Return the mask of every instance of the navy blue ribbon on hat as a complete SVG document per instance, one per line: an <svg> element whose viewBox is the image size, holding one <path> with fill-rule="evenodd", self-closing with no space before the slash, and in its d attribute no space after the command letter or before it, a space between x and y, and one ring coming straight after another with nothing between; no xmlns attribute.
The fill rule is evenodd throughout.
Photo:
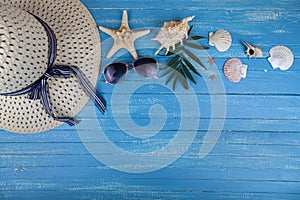
<svg viewBox="0 0 300 200"><path fill-rule="evenodd" d="M43 26L48 36L49 46L49 53L47 69L41 78L29 86L21 90L14 92L2 94L0 95L11 96L15 96L24 94L29 93L29 99L35 100L39 99L43 105L47 113L50 116L56 120L59 121L68 123L70 125L76 125L79 121L73 118L69 117L58 117L54 115L51 108L50 103L48 92L47 80L51 77L60 78L70 78L72 72L76 76L80 83L83 89L96 103L99 107L101 112L104 113L106 108L106 103L103 97L99 94L94 91L93 86L90 82L78 67L70 65L54 65L55 60L57 51L57 44L55 35L53 31L43 20L36 16L31 13L29 14L33 15Z"/></svg>

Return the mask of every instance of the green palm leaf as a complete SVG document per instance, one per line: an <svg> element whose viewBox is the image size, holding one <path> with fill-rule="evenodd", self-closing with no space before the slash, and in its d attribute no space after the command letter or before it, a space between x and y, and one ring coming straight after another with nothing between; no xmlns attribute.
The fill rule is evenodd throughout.
<svg viewBox="0 0 300 200"><path fill-rule="evenodd" d="M192 59L205 69L207 70L207 69L204 65L200 60L199 58L195 56L192 52L187 49L182 50Z"/></svg>
<svg viewBox="0 0 300 200"><path fill-rule="evenodd" d="M172 87L174 91L178 80L186 90L189 86L188 84L188 80L196 84L197 84L195 79L192 74L195 74L201 77L201 75L193 65L191 60L198 64L205 69L207 69L198 57L187 48L201 50L206 50L210 47L201 45L193 41L202 39L206 37L200 36L189 36L187 39L183 39L183 44L176 44L175 49L169 52L165 55L160 56L174 56L165 66L160 69L165 70L161 76L165 76L168 74L170 74L166 81L166 85L172 81L173 81ZM191 26L188 32L188 36L191 30L193 26Z"/></svg>
<svg viewBox="0 0 300 200"><path fill-rule="evenodd" d="M192 36L187 38L189 39L187 40L197 40L202 39L207 37L201 36Z"/></svg>
<svg viewBox="0 0 300 200"><path fill-rule="evenodd" d="M200 45L196 43L188 42L186 42L185 45L193 48L201 50L205 50L209 49L209 47Z"/></svg>
<svg viewBox="0 0 300 200"><path fill-rule="evenodd" d="M195 80L189 70L187 66L183 63L182 62L183 70L184 72L189 79L195 84L197 84Z"/></svg>
<svg viewBox="0 0 300 200"><path fill-rule="evenodd" d="M178 55L177 55L173 57L165 66L161 68L162 70L166 69L171 66L177 61L180 60L180 56Z"/></svg>
<svg viewBox="0 0 300 200"><path fill-rule="evenodd" d="M185 73L184 74L183 69L180 69L179 72L180 72L179 77L179 79L185 89L188 89L188 83Z"/></svg>
<svg viewBox="0 0 300 200"><path fill-rule="evenodd" d="M175 90L176 84L178 80L178 78L180 77L176 76L173 82L173 84L172 89ZM178 72L177 71L177 73L178 73ZM167 84L167 83L166 82L166 84Z"/></svg>
<svg viewBox="0 0 300 200"><path fill-rule="evenodd" d="M170 66L166 65L165 67L166 67L170 68L166 70L165 68L166 71L162 74L160 76L164 77L162 76L165 76L172 71L176 70L181 63L181 59L180 59L174 63Z"/></svg>
<svg viewBox="0 0 300 200"><path fill-rule="evenodd" d="M202 76L200 74L190 62L185 56L183 56L183 60L185 63L189 68L191 70L196 74L199 76Z"/></svg>
<svg viewBox="0 0 300 200"><path fill-rule="evenodd" d="M175 70L173 70L173 71L166 81L166 85L167 84L175 77L178 77L174 75L178 74L179 73Z"/></svg>

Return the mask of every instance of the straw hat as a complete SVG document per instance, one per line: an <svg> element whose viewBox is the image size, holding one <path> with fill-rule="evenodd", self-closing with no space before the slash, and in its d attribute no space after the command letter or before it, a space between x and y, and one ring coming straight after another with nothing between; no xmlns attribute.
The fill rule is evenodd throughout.
<svg viewBox="0 0 300 200"><path fill-rule="evenodd" d="M72 65L77 66L94 87L97 81L100 68L100 61L101 53L99 32L93 18L85 6L78 0L0 0L0 101L0 128L8 131L20 133L34 133L46 131L54 128L64 123L56 120L47 113L45 108L40 100L32 100L28 98L28 94L24 94L12 96L2 95L5 93L15 92L24 89L40 79L47 70L49 47L49 41L45 27L37 19L39 18L49 26L56 36L57 48L57 54L53 65ZM89 97L83 89L76 76L72 72L69 78L53 77L48 78L47 83L49 102L54 115L58 117L73 117L80 112L87 102Z"/></svg>

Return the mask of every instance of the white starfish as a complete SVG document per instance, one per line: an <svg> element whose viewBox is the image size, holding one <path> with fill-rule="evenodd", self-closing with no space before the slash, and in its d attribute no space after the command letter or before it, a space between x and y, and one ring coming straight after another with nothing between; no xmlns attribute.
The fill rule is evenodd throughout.
<svg viewBox="0 0 300 200"><path fill-rule="evenodd" d="M125 10L124 9L122 19L122 23L119 29L120 30L115 30L100 26L100 30L106 33L111 36L114 40L114 43L111 49L107 55L107 58L109 58L116 53L119 49L124 48L128 50L135 59L139 58L138 57L137 53L134 46L134 41L138 38L143 36L149 33L151 31L149 30L133 31L129 28L127 11Z"/></svg>

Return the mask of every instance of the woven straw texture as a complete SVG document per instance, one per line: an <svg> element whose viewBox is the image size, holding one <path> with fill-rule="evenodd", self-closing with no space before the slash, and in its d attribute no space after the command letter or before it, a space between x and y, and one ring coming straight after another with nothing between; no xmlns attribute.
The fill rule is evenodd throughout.
<svg viewBox="0 0 300 200"><path fill-rule="evenodd" d="M47 36L42 25L31 15L24 11L16 8L5 5L0 5L1 12L0 15L0 34L1 40L0 47L0 93L4 93L13 92L22 89L31 84L40 78L47 68L47 57L48 45Z"/></svg>
<svg viewBox="0 0 300 200"><path fill-rule="evenodd" d="M96 84L100 68L100 61L101 53L99 32L93 18L85 6L79 0L0 0L0 4L16 7L30 12L44 20L53 30L57 39L57 53L56 64L75 65L79 67L94 86ZM36 133L46 131L55 128L63 123L56 121L47 114L39 100L34 101L27 98L27 94L13 97L0 96L0 128L8 131L20 133ZM89 98L82 89L74 75L69 79L57 78L49 78L48 82L51 105L54 114L59 117L74 117L84 107ZM35 79L43 73L46 68L48 49L44 52L39 50L32 45L27 45L30 55L34 58L28 58L32 62L25 64L20 60L21 64L12 67L25 68L19 71L18 78L14 77L15 72L4 78L13 82L20 81L21 75L23 80L22 86ZM43 50L48 43L45 31L40 31L43 27L37 25L30 29L24 44L24 46L28 41L42 46L38 47ZM19 19L21 25L26 20L32 20L28 13L25 19ZM14 51L23 52L17 46ZM9 85L8 89L16 89ZM5 37L12 38L11 34ZM41 41L33 41L37 39L41 39ZM27 33L22 31L21 35ZM32 75L28 73L34 72ZM37 59L38 55L41 58ZM20 11L15 12L20 13Z"/></svg>

